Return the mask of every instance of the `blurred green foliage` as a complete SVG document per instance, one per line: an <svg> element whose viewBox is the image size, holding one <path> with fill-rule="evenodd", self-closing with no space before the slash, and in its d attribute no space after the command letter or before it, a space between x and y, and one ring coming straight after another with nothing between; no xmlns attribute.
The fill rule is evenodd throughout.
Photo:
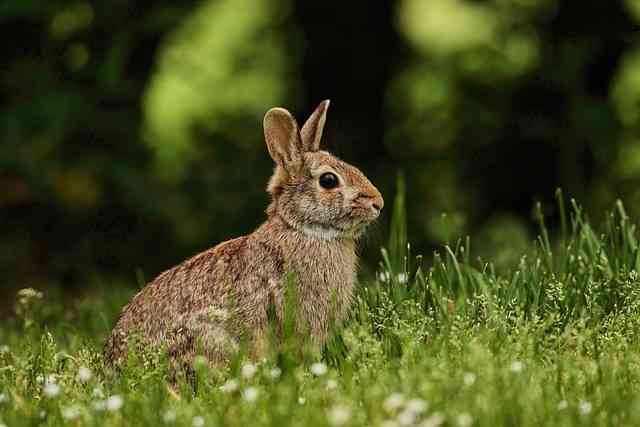
<svg viewBox="0 0 640 427"><path fill-rule="evenodd" d="M470 233L478 234L477 254L511 263L510 247L518 252L533 238L530 209L538 198L550 206L556 186L585 203L589 212L602 212L617 197L625 200L633 217L640 215L640 41L637 30L640 19L640 2L573 2L561 0L398 0L374 6L367 1L310 3L290 0L215 0L168 2L6 0L0 7L3 38L0 84L3 96L0 118L0 268L7 285L25 287L53 281L66 285L78 284L94 273L131 276L138 270L142 281L201 249L250 230L263 219L267 199L264 188L272 167L262 140L261 116L272 105L288 106L301 121L322 98L333 98L325 139L328 146L365 171L391 201L397 168L406 176L409 240L422 250Z"/></svg>

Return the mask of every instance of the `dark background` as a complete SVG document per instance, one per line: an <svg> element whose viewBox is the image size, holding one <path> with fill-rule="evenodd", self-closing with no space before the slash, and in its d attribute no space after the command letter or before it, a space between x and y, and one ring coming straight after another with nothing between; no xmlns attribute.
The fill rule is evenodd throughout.
<svg viewBox="0 0 640 427"><path fill-rule="evenodd" d="M218 242L250 231L263 220L267 197L264 191L272 166L262 138L262 114L273 105L287 106L302 122L321 99L332 99L324 141L326 147L360 168L380 187L390 207L400 171L406 179L410 241L422 251L429 251L447 241L470 234L477 254L506 264L531 242L536 234L531 213L534 201L542 201L553 226L555 188L578 200L596 220L620 197L634 216L640 209L640 142L637 123L640 116L640 1L492 0L303 1L233 0L133 2L128 0L76 1L4 0L0 6L1 57L0 78L0 275L4 289L51 286L75 290L116 283L132 286ZM370 266L375 266L379 246L385 242L389 208L380 226L371 233L364 252Z"/></svg>

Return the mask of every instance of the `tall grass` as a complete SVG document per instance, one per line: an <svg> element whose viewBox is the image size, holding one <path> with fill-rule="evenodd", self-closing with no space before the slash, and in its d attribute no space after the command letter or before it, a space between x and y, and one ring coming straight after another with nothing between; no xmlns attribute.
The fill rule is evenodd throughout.
<svg viewBox="0 0 640 427"><path fill-rule="evenodd" d="M639 344L640 306L639 250L635 227L619 202L596 232L577 203L558 194L559 233L548 233L540 207L536 208L541 234L510 272L497 271L490 262L474 258L469 238L454 242L428 257L412 255L404 215L403 191L394 202L390 237L375 278L363 279L350 319L320 354L299 351L303 344L295 341L261 361L250 361L240 355L225 367L211 368L201 359L195 359L196 385L185 380L176 391L166 385L167 370L163 355L152 351L133 355L121 377L104 376L100 350L118 309L131 293L112 292L62 305L62 299L24 290L16 302L16 315L0 327L0 384L0 422L9 425L199 425L420 426L640 425L640 348Z"/></svg>

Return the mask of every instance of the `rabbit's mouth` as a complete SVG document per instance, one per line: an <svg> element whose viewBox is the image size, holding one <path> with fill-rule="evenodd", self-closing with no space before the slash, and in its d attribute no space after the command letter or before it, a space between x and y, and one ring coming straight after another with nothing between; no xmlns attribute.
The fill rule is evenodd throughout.
<svg viewBox="0 0 640 427"><path fill-rule="evenodd" d="M364 207L359 205L354 205L351 209L347 215L352 219L356 221L355 226L359 226L362 224L367 224L377 219L379 215L379 210L372 209L368 207Z"/></svg>

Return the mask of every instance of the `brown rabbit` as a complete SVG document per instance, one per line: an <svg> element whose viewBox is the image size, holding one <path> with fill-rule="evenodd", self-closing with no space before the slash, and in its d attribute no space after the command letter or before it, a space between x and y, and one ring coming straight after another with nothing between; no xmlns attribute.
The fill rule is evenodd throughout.
<svg viewBox="0 0 640 427"><path fill-rule="evenodd" d="M136 335L146 344L166 346L174 362L190 363L196 351L201 350L211 362L222 362L238 345L240 334L248 333L248 341L252 354L260 355L266 332L270 307L275 307L276 318L282 319L286 277L290 272L295 279L297 305L313 342L319 346L326 340L331 324L340 324L345 317L353 297L357 265L356 241L367 225L378 217L384 203L381 193L358 169L319 149L329 103L327 99L319 105L300 131L295 120L287 110L273 107L264 117L264 133L268 150L277 166L267 188L272 201L267 210L268 220L251 234L222 243L187 260L181 264L161 274L140 291L123 310L106 347L106 361L115 366L126 355L128 337Z"/></svg>

